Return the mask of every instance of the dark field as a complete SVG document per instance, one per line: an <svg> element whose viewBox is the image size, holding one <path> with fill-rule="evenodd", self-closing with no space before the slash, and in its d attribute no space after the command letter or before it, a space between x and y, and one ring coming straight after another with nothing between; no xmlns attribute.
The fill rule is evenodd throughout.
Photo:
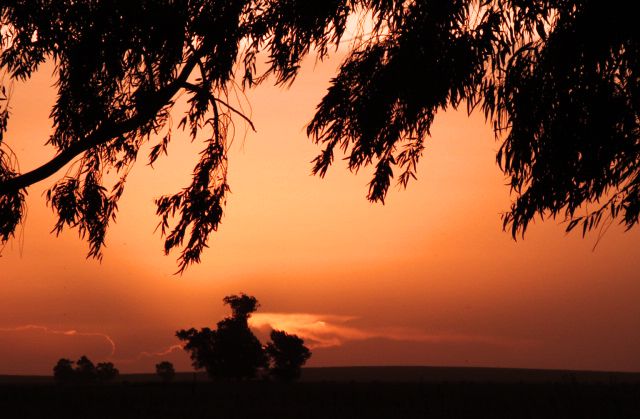
<svg viewBox="0 0 640 419"><path fill-rule="evenodd" d="M494 375L489 376L492 369L415 369L399 368L381 369L358 368L354 369L320 369L307 371L306 381L290 385L261 382L218 383L203 381L200 374L194 382L192 374L181 374L178 381L167 385L148 381L154 377L147 375L122 376L122 381L108 385L78 386L60 386L50 383L48 378L17 379L5 376L0 388L0 418L337 418L626 418L640 418L640 385L637 374L555 372L535 370L493 370ZM467 381L459 377L465 370ZM434 374L424 376L428 370ZM426 378L444 380L438 382ZM336 381L321 381L328 378Z"/></svg>

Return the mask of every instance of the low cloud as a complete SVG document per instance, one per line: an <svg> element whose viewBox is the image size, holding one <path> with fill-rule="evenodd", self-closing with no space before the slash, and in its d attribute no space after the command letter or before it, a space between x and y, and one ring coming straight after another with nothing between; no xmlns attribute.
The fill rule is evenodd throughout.
<svg viewBox="0 0 640 419"><path fill-rule="evenodd" d="M276 329L295 334L303 338L312 349L339 346L346 342L378 338L399 341L439 343L478 343L505 346L519 346L531 344L535 341L496 336L443 332L428 333L423 330L403 327L356 327L350 324L357 317L299 313L256 313L249 319L251 327L260 330Z"/></svg>
<svg viewBox="0 0 640 419"><path fill-rule="evenodd" d="M282 330L303 337L311 348L319 348L323 347L340 346L345 340L359 340L369 338L369 334L365 331L346 325L349 321L356 319L350 316L322 315L301 313L254 313L249 320L250 327L260 330L266 330L271 329Z"/></svg>
<svg viewBox="0 0 640 419"><path fill-rule="evenodd" d="M136 358L138 360L145 358L157 358L166 356L171 354L175 352L181 351L183 350L183 346L179 344L175 344L168 347L166 349L155 352L150 352L146 351L140 352Z"/></svg>
<svg viewBox="0 0 640 419"><path fill-rule="evenodd" d="M79 331L75 329L60 330L41 325L27 324L29 325L23 325L12 327L0 327L0 333L20 333L31 332L70 337L82 337L99 338L109 345L110 350L108 358L112 358L116 351L116 343L109 335L101 332L93 332Z"/></svg>

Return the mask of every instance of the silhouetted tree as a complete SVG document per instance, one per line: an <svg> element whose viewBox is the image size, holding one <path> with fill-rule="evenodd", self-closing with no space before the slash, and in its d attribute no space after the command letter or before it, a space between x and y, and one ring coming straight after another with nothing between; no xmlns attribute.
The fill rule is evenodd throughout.
<svg viewBox="0 0 640 419"><path fill-rule="evenodd" d="M168 361L163 361L155 365L156 370L156 374L160 377L163 382L169 382L173 380L175 376L175 372L174 367L172 363Z"/></svg>
<svg viewBox="0 0 640 419"><path fill-rule="evenodd" d="M97 378L97 371L95 366L91 360L87 357L83 355L76 363L76 367L74 371L76 380L83 383L87 383L95 381Z"/></svg>
<svg viewBox="0 0 640 419"><path fill-rule="evenodd" d="M372 29L355 42L308 126L308 135L324 148L312 170L323 177L333 161L336 148L344 151L351 171L371 164L376 168L369 189L369 200L383 201L394 176L404 187L414 175L436 112L466 104L469 110L480 108L502 142L497 158L515 194L515 201L503 220L514 236L525 231L533 217L566 216L569 230L581 224L585 233L607 219L618 219L630 229L640 218L640 39L634 14L599 0L456 0L446 1L366 0L296 1L284 0L86 1L4 0L0 6L0 26L3 31L0 67L14 79L28 79L46 59L54 62L58 96L52 111L54 130L47 142L58 150L56 156L31 172L18 173L18 164L2 138L9 117L7 88L0 91L0 242L10 239L23 217L26 188L55 174L74 159L78 164L51 188L46 196L58 216L54 231L73 226L90 242L89 256L100 257L109 221L114 218L127 176L143 145L153 140L149 163L166 153L171 137L170 111L178 94L185 95L190 106L177 127L187 128L192 138L205 140L190 184L175 194L159 198L156 202L166 253L181 245L180 270L199 260L210 233L218 229L227 193L227 148L232 116L251 123L232 102L237 64L241 66L243 86L253 86L272 76L278 85L294 81L304 57L314 50L323 59L342 39L350 15L366 11ZM106 172L121 175L113 184ZM257 65L258 56L267 58L265 66Z"/></svg>
<svg viewBox="0 0 640 419"><path fill-rule="evenodd" d="M114 380L120 373L113 363L109 362L98 363L97 366L87 357L83 355L79 360L75 362L75 368L72 360L61 358L53 368L55 380L60 383L78 383L85 384L92 383L96 381L107 382Z"/></svg>
<svg viewBox="0 0 640 419"><path fill-rule="evenodd" d="M112 381L119 376L119 370L115 367L113 363L109 362L105 362L103 363L98 363L96 366L96 375L98 380L102 382L108 382Z"/></svg>
<svg viewBox="0 0 640 419"><path fill-rule="evenodd" d="M233 314L217 323L217 329L204 328L199 331L193 328L186 330L180 330L175 334L179 339L186 342L184 349L190 353L194 369L205 369L212 378L239 379L254 378L258 370L267 366L267 360L260 342L248 326L248 318L258 307L257 300L253 297L242 294L229 296L223 299L224 303L231 306Z"/></svg>
<svg viewBox="0 0 640 419"><path fill-rule="evenodd" d="M271 365L269 371L270 375L278 380L287 381L297 380L300 376L301 368L311 356L309 349L304 345L304 341L296 335L288 334L284 331L273 330L270 335L271 341L267 345L265 349L266 353L270 360Z"/></svg>
<svg viewBox="0 0 640 419"><path fill-rule="evenodd" d="M53 375L56 382L65 384L74 381L75 373L73 367L73 361L69 360L70 359L61 358L53 368Z"/></svg>

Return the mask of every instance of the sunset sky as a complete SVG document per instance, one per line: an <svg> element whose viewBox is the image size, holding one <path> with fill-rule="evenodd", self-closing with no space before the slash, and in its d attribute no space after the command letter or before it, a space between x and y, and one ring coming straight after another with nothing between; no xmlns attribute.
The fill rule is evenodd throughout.
<svg viewBox="0 0 640 419"><path fill-rule="evenodd" d="M512 197L494 158L498 145L481 115L452 110L438 114L419 167L418 178L405 191L393 187L384 206L365 200L370 171L352 175L339 160L324 179L310 175L311 161L320 150L305 136L305 128L340 61L336 58L320 63L308 60L300 77L290 89L262 86L241 100L258 130L245 133L240 121L229 157L231 192L221 230L212 236L202 263L177 276L176 253L164 257L152 199L186 187L201 144L189 142L185 134L175 135L168 154L150 169L143 155L130 176L116 224L109 229L103 262L85 258L89 247L71 229L57 238L50 234L55 219L42 193L54 183L54 177L29 189L27 219L0 256L0 374L48 374L59 357L76 359L84 353L95 361L111 360L123 372L151 372L159 360L171 360L180 371L190 369L188 356L177 346L176 329L212 326L229 312L221 300L226 295L243 292L256 296L262 305L251 321L260 338L273 326L301 335L313 349L310 366L383 365L477 366L640 371L640 229L627 232L614 224L599 241L597 232L583 239L578 233L565 234L561 219L531 225L524 240L515 241L502 230L501 213L507 210ZM14 84L7 143L18 156L22 172L47 161L53 150L42 147L50 132L49 110L55 98L51 65L45 66L28 82Z"/></svg>

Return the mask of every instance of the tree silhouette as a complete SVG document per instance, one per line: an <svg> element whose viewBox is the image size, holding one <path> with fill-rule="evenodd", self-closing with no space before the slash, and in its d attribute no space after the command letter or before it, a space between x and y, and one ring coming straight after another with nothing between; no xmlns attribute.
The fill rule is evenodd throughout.
<svg viewBox="0 0 640 419"><path fill-rule="evenodd" d="M164 382L171 382L175 376L175 372L174 367L172 363L168 361L163 361L155 365L156 373L160 378Z"/></svg>
<svg viewBox="0 0 640 419"><path fill-rule="evenodd" d="M96 367L91 360L87 357L83 355L76 363L76 367L74 371L75 377L76 380L82 383L88 383L96 381L97 377L97 371Z"/></svg>
<svg viewBox="0 0 640 419"><path fill-rule="evenodd" d="M204 328L199 331L193 328L186 330L180 330L175 334L179 339L186 342L184 349L190 353L194 368L206 370L210 377L221 379L247 379L255 377L259 369L267 367L267 360L260 342L248 326L248 317L258 308L258 301L253 297L241 294L226 297L222 300L232 308L232 316L226 318L217 323L217 329Z"/></svg>
<svg viewBox="0 0 640 419"><path fill-rule="evenodd" d="M336 148L344 152L351 171L370 165L376 166L367 197L382 203L394 177L403 187L413 178L436 112L466 104L469 111L479 108L492 123L501 145L497 158L516 197L503 225L516 237L536 217L565 216L569 230L581 225L584 233L607 219L617 219L631 229L640 218L640 117L640 43L634 15L597 0L457 0L436 2L393 0L339 0L308 2L283 0L163 0L144 2L125 0L80 1L6 0L0 6L0 26L3 30L0 68L14 79L26 80L47 60L55 63L58 97L52 111L53 132L47 142L57 149L56 157L23 174L3 138L9 118L9 99L4 85L0 93L0 242L8 241L23 218L26 187L52 176L76 158L78 163L47 192L47 199L59 217L54 232L73 226L90 242L89 256L100 257L108 224L114 219L127 176L143 145L154 141L149 164L166 152L173 131L170 113L178 93L186 96L190 108L177 126L204 143L190 184L175 194L159 198L156 202L166 253L181 246L180 270L199 260L210 234L219 227L227 192L227 146L233 118L251 123L232 101L239 65L243 87L255 86L271 77L278 85L295 80L303 58L313 51L322 59L341 42L349 17L362 10L370 21L369 33L360 32L306 131L324 149L315 161L313 172L323 177L333 161ZM114 183L106 172L119 174Z"/></svg>
<svg viewBox="0 0 640 419"><path fill-rule="evenodd" d="M309 349L304 345L304 341L296 335L288 334L284 331L273 330L270 335L271 341L266 346L265 351L271 362L269 372L272 377L282 381L292 381L300 378L301 368L311 356Z"/></svg>
<svg viewBox="0 0 640 419"><path fill-rule="evenodd" d="M58 383L72 383L87 384L97 382L95 381L106 382L113 381L119 374L119 370L110 362L99 363L96 365L87 357L83 355L79 360L75 362L75 369L74 362L68 359L61 358L53 368L54 378Z"/></svg>
<svg viewBox="0 0 640 419"><path fill-rule="evenodd" d="M98 363L96 366L96 375L98 380L102 382L109 382L115 380L119 375L119 370L115 367L113 363L109 362L105 362L103 363Z"/></svg>
<svg viewBox="0 0 640 419"><path fill-rule="evenodd" d="M61 358L53 368L53 373L55 381L62 384L69 383L73 381L75 376L73 366L73 361L63 358Z"/></svg>

